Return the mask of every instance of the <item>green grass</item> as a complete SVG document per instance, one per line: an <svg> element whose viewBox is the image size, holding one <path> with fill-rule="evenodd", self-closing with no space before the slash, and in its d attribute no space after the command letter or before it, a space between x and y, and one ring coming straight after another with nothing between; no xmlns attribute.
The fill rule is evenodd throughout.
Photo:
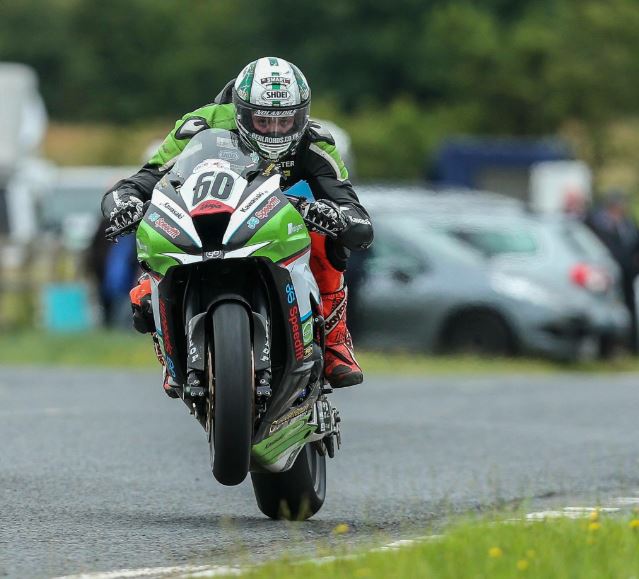
<svg viewBox="0 0 639 579"><path fill-rule="evenodd" d="M149 336L138 335L133 330L116 332L100 331L65 334L49 334L32 331L20 333L6 333L0 337L0 363L26 365L100 366L134 368L154 368L157 364ZM586 372L639 372L639 358L623 357L608 361L598 361L569 364L561 364L543 360L529 359L485 359L459 356L443 357L433 357L402 353L358 352L358 359L368 374L436 375L457 374L490 374L499 373L536 374L579 371Z"/></svg>
<svg viewBox="0 0 639 579"><path fill-rule="evenodd" d="M532 523L518 522L469 522L452 527L440 538L392 551L370 552L335 560L321 565L283 560L256 567L246 577L264 579L285 577L289 579L360 578L435 578L440 579L487 578L494 579L520 577L547 579L571 578L590 579L636 577L639 573L639 520L627 518L600 519L595 513L591 519L579 520L550 520Z"/></svg>

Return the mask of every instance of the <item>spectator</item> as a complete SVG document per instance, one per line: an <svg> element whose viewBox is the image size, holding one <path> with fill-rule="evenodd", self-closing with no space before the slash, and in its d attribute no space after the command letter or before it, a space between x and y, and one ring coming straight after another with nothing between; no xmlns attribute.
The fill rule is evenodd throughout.
<svg viewBox="0 0 639 579"><path fill-rule="evenodd" d="M637 324L637 311L635 298L634 283L636 277L639 272L639 230L630 209L628 196L623 192L616 189L605 194L602 204L594 209L586 219L586 223L607 247L615 260L621 268L622 276L622 285L624 300L630 312L632 320L630 342L630 348L633 353L638 353Z"/></svg>
<svg viewBox="0 0 639 579"><path fill-rule="evenodd" d="M129 291L133 287L140 272L136 257L135 236L129 235L122 238L119 243L114 244L106 240L103 234L108 221L102 220L96 231L88 251L86 263L87 269L95 281L103 316L103 322L106 327L113 328L131 328L131 309L129 297Z"/></svg>

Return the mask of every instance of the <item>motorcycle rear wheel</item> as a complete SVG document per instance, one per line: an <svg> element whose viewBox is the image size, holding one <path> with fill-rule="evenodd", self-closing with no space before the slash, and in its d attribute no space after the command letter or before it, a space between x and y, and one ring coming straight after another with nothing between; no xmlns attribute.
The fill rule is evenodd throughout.
<svg viewBox="0 0 639 579"><path fill-rule="evenodd" d="M253 365L250 324L247 311L242 305L232 302L226 302L217 306L213 313L213 353L208 362L214 366L209 369L208 375L215 378L209 385L213 411L209 416L209 439L212 469L214 476L221 484L229 486L240 484L246 477L249 468L252 439L254 404L253 381Z"/></svg>
<svg viewBox="0 0 639 579"><path fill-rule="evenodd" d="M317 445L313 443L307 443L301 451L290 469L281 473L251 473L252 482L258 506L262 513L273 519L281 519L301 521L309 518L320 510L324 502L326 493L326 457L318 451Z"/></svg>

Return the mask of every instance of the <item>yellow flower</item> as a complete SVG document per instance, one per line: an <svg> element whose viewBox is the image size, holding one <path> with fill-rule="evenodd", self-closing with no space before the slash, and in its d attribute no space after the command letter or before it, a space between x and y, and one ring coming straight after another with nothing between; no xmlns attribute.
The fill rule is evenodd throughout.
<svg viewBox="0 0 639 579"><path fill-rule="evenodd" d="M589 519L592 521L598 521L600 516L600 514L598 510L595 510L589 514Z"/></svg>
<svg viewBox="0 0 639 579"><path fill-rule="evenodd" d="M498 558L502 556L503 552L501 548L497 547L493 547L489 549L488 554L491 558Z"/></svg>
<svg viewBox="0 0 639 579"><path fill-rule="evenodd" d="M530 549L526 551L526 556L530 559L536 557L536 551L532 549Z"/></svg>
<svg viewBox="0 0 639 579"><path fill-rule="evenodd" d="M520 571L524 571L529 567L529 563L528 560L524 559L522 559L517 562L517 569Z"/></svg>
<svg viewBox="0 0 639 579"><path fill-rule="evenodd" d="M350 529L347 523L340 523L333 529L333 533L337 535L345 534L349 532Z"/></svg>
<svg viewBox="0 0 639 579"><path fill-rule="evenodd" d="M639 527L639 519L634 519L630 521L629 526L633 529L635 529Z"/></svg>
<svg viewBox="0 0 639 579"><path fill-rule="evenodd" d="M597 522L591 522L588 526L588 530L592 532L594 532L598 531L601 527L601 523Z"/></svg>

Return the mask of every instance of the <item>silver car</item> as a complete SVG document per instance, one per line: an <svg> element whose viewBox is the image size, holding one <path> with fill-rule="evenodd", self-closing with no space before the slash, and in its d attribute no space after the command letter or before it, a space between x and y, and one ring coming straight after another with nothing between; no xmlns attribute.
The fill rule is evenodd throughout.
<svg viewBox="0 0 639 579"><path fill-rule="evenodd" d="M496 355L524 353L569 360L592 354L591 342L593 331L585 304L572 302L567 296L556 294L525 276L491 269L485 257L466 244L427 226L420 215L383 214L370 208L376 227L376 241L363 260L358 269L362 272L365 283L355 283L355 307L352 313L358 346L377 348L393 347L428 352L467 352Z"/></svg>

